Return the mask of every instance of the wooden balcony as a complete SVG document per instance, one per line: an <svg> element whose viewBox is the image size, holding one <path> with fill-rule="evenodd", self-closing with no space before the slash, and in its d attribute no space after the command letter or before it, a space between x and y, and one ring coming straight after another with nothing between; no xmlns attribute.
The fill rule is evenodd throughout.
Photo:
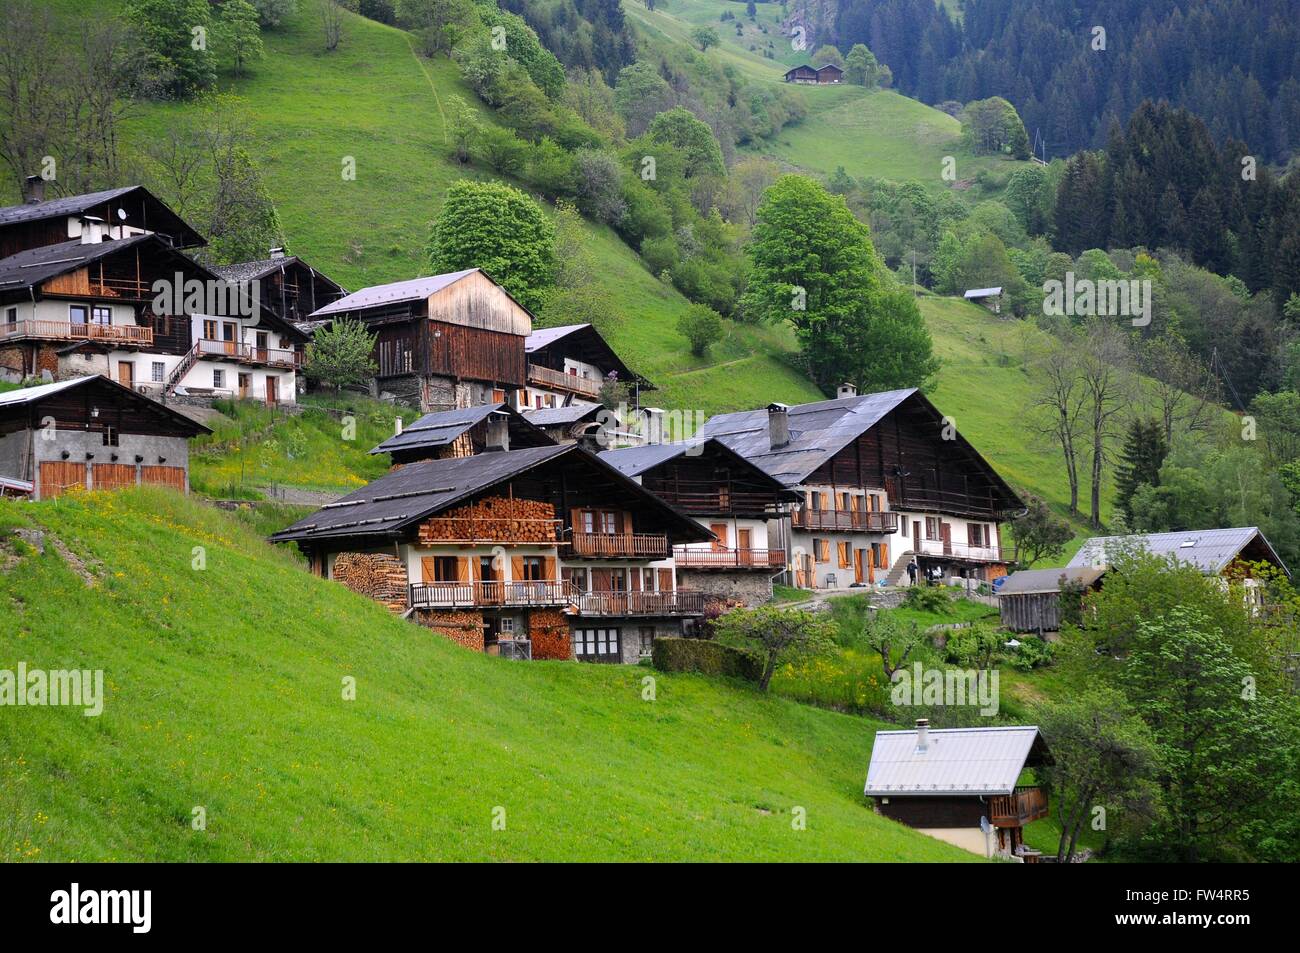
<svg viewBox="0 0 1300 953"><path fill-rule="evenodd" d="M892 534L898 530L898 513L890 511L818 510L800 506L793 512L793 527L801 529L823 531L867 532L871 533Z"/></svg>
<svg viewBox="0 0 1300 953"><path fill-rule="evenodd" d="M777 493L746 490L734 490L722 485L686 487L664 480L646 486L666 502L692 515L709 516L745 515L758 517L779 515L782 502Z"/></svg>
<svg viewBox="0 0 1300 953"><path fill-rule="evenodd" d="M603 380L583 377L577 374L571 374L555 370L539 365L528 363L527 368L527 381L538 386L566 391L591 398L598 397Z"/></svg>
<svg viewBox="0 0 1300 953"><path fill-rule="evenodd" d="M755 549L712 549L677 547L674 550L674 557L678 568L726 570L760 570L772 572L783 570L785 566L785 554L783 550Z"/></svg>
<svg viewBox="0 0 1300 953"><path fill-rule="evenodd" d="M950 542L934 539L922 540L919 554L925 556L939 556L978 562L1006 562L1001 547L994 545L975 545Z"/></svg>
<svg viewBox="0 0 1300 953"><path fill-rule="evenodd" d="M1016 788L1012 794L991 796L988 800L990 821L993 825L1003 827L1021 827L1030 822L1047 816L1049 812L1047 794L1039 787L1026 786Z"/></svg>
<svg viewBox="0 0 1300 953"><path fill-rule="evenodd" d="M43 320L27 320L10 323L0 323L0 340L37 338L49 340L70 341L87 340L150 347L153 343L153 329L148 327L91 323L86 324Z"/></svg>
<svg viewBox="0 0 1300 953"><path fill-rule="evenodd" d="M227 359L243 363L288 368L296 368L301 365L303 354L290 349L260 348L242 342L201 339L196 344L197 356L202 359Z"/></svg>
<svg viewBox="0 0 1300 953"><path fill-rule="evenodd" d="M572 556L591 558L648 558L652 559L667 558L671 551L666 535L629 533L623 534L574 533L571 542Z"/></svg>
<svg viewBox="0 0 1300 953"><path fill-rule="evenodd" d="M573 602L576 592L570 583L541 581L504 582L500 581L481 581L477 582L435 582L410 585L409 604L413 608L512 607L568 606Z"/></svg>
<svg viewBox="0 0 1300 953"><path fill-rule="evenodd" d="M611 591L577 593L574 602L576 614L583 616L638 616L699 615L704 613L706 593L680 590L675 592Z"/></svg>

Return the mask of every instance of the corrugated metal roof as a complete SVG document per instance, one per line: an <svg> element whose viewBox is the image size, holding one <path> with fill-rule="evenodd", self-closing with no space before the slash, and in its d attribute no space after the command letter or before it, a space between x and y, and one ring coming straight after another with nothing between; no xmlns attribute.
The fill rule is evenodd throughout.
<svg viewBox="0 0 1300 953"><path fill-rule="evenodd" d="M63 381L21 388L16 390L0 393L0 406L19 405L34 402L64 390L79 386L92 379L89 375Z"/></svg>
<svg viewBox="0 0 1300 953"><path fill-rule="evenodd" d="M525 353L531 353L584 328L592 327L587 323L563 326L534 330L525 340Z"/></svg>
<svg viewBox="0 0 1300 953"><path fill-rule="evenodd" d="M448 444L495 412L506 407L504 403L495 403L431 413L421 416L399 434L392 436L371 450L370 455L405 449L442 446Z"/></svg>
<svg viewBox="0 0 1300 953"><path fill-rule="evenodd" d="M1068 563L1068 567L1107 566L1115 552L1127 548L1141 548L1159 556L1173 557L1179 561L1191 564L1208 574L1218 574L1257 537L1281 567L1286 568L1258 527L1238 527L1122 536L1096 537L1087 540Z"/></svg>
<svg viewBox="0 0 1300 953"><path fill-rule="evenodd" d="M985 728L929 729L926 751L917 751L917 730L886 731L876 732L865 789L867 796L898 795L918 796L933 795L991 795L1012 793L1039 734L1037 726L1002 726Z"/></svg>
<svg viewBox="0 0 1300 953"><path fill-rule="evenodd" d="M770 444L767 409L715 415L698 432L698 436L717 438L730 448L788 486L797 485L845 446L874 425L917 390L911 388L791 406L788 408L790 441L785 447L773 451Z"/></svg>
<svg viewBox="0 0 1300 953"><path fill-rule="evenodd" d="M568 405L552 408L525 409L522 413L525 419L536 426L541 427L559 426L579 422L588 416L599 412L601 404L592 403L574 400Z"/></svg>
<svg viewBox="0 0 1300 953"><path fill-rule="evenodd" d="M86 386L97 387L109 392L113 397L121 397L147 405L154 411L172 421L187 437L211 432L210 428L160 402L123 385L103 375L91 374L51 383L0 393L0 409L22 406L40 401L61 392Z"/></svg>
<svg viewBox="0 0 1300 953"><path fill-rule="evenodd" d="M1001 294L1003 290L1001 286L967 290L963 297L967 299L988 297Z"/></svg>
<svg viewBox="0 0 1300 953"><path fill-rule="evenodd" d="M472 273L481 270L476 268L456 272L401 281L364 288L317 309L310 317L319 318L334 314L399 302L424 299Z"/></svg>
<svg viewBox="0 0 1300 953"><path fill-rule="evenodd" d="M1021 570L1006 577L1002 583L995 590L997 596L1060 592L1062 585L1062 580L1067 580L1085 586L1092 586L1105 572L1105 568L1077 567Z"/></svg>

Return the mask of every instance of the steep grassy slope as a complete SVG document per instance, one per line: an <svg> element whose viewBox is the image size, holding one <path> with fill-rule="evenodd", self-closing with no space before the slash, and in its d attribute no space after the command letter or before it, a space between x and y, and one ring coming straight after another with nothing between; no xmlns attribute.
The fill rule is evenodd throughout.
<svg viewBox="0 0 1300 953"><path fill-rule="evenodd" d="M642 700L647 669L556 663L514 663L476 655L393 617L374 603L304 573L287 554L274 552L236 519L158 489L23 505L0 500L0 669L103 669L107 699L98 719L64 707L0 708L0 854L17 860L565 859L962 860L970 856L875 816L863 803L861 790L875 724L691 676L656 676L656 701ZM45 530L43 556L9 536L15 525ZM343 678L356 679L356 700L342 700ZM793 809L806 809L807 830L792 828ZM191 829L196 806L206 811L206 831ZM194 569L195 547L205 547L206 567Z"/></svg>

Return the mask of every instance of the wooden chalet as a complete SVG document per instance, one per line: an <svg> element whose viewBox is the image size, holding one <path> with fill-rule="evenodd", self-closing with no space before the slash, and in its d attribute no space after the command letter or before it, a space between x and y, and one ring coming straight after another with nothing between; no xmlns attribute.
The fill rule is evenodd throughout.
<svg viewBox="0 0 1300 953"><path fill-rule="evenodd" d="M315 571L374 598L467 647L515 656L632 663L647 653L655 636L681 634L684 620L704 613L704 594L679 589L672 562L673 545L709 540L709 532L582 448L571 444L486 453L407 464L270 537L275 542L295 542L308 556Z"/></svg>
<svg viewBox="0 0 1300 953"><path fill-rule="evenodd" d="M417 405L424 412L508 401L508 396L526 385L525 340L532 331L532 315L481 269L475 269L364 288L316 310L311 316L313 322L347 317L364 322L377 337L374 355L377 366L375 389Z"/></svg>
<svg viewBox="0 0 1300 953"><path fill-rule="evenodd" d="M208 428L166 406L97 374L0 393L0 477L12 486L30 486L30 494L39 500L56 497L72 489L99 490L153 484L188 492L188 439L209 432Z"/></svg>
<svg viewBox="0 0 1300 953"><path fill-rule="evenodd" d="M556 445L555 441L544 431L504 403L498 403L426 414L371 450L371 454L388 453L395 464L406 464L425 460L469 456L479 453Z"/></svg>
<svg viewBox="0 0 1300 953"><path fill-rule="evenodd" d="M1051 754L1036 725L930 730L927 719L918 719L915 729L876 732L864 793L879 814L984 857L999 857L1035 863L1040 854L1024 844L1023 826L1048 815L1048 798L1041 787L1019 783L1026 770L1052 764Z"/></svg>
<svg viewBox="0 0 1300 953"><path fill-rule="evenodd" d="M590 323L534 330L524 342L527 361L527 385L518 395L519 408L540 409L559 408L575 401L596 401L605 382L609 378L632 385L631 409L638 408L641 391L654 389L653 384L627 367L594 327Z"/></svg>
<svg viewBox="0 0 1300 953"><path fill-rule="evenodd" d="M1023 508L1020 500L998 474L919 391L912 389L862 395L846 384L837 399L794 406L774 404L764 410L718 415L708 421L698 435L717 439L804 499L793 511L782 543L790 554L789 584L809 588L844 588L854 585L897 584L906 580L906 564L913 561L931 578L969 577L990 580L1006 573L998 524Z"/></svg>
<svg viewBox="0 0 1300 953"><path fill-rule="evenodd" d="M785 82L800 84L841 84L844 70L833 64L827 64L819 68L806 64L800 64L786 71L783 78Z"/></svg>
<svg viewBox="0 0 1300 953"><path fill-rule="evenodd" d="M279 317L296 325L311 324L310 315L317 310L347 295L346 289L298 257L285 254L284 248L270 248L269 258L216 267L215 271L227 280L233 282L257 282L260 287L261 302Z"/></svg>
<svg viewBox="0 0 1300 953"><path fill-rule="evenodd" d="M673 554L680 582L720 598L758 606L772 598L772 578L786 570L787 555L784 546L769 544L769 525L778 522L801 496L717 440L707 439L604 451L599 457L711 531L713 540L676 546Z"/></svg>

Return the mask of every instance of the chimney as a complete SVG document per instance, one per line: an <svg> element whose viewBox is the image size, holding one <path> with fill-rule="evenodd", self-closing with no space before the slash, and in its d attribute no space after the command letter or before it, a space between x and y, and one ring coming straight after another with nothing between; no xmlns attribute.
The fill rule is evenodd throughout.
<svg viewBox="0 0 1300 953"><path fill-rule="evenodd" d="M492 452L509 450L509 415L503 412L493 412L488 417L485 442L485 451Z"/></svg>
<svg viewBox="0 0 1300 953"><path fill-rule="evenodd" d="M24 204L36 204L45 201L45 180L39 175L30 175L25 178L22 191Z"/></svg>
<svg viewBox="0 0 1300 953"><path fill-rule="evenodd" d="M838 386L837 395L837 399L851 398L857 396L857 390L855 385L850 382L845 382Z"/></svg>
<svg viewBox="0 0 1300 953"><path fill-rule="evenodd" d="M394 423L394 436L402 435L403 427L403 417L397 416Z"/></svg>
<svg viewBox="0 0 1300 953"><path fill-rule="evenodd" d="M928 749L928 732L929 722L927 718L918 718L916 721L916 744L915 753L925 753Z"/></svg>
<svg viewBox="0 0 1300 953"><path fill-rule="evenodd" d="M104 239L104 220L96 216L82 216L80 220L81 228L80 243L84 245L98 243Z"/></svg>
<svg viewBox="0 0 1300 953"><path fill-rule="evenodd" d="M270 248L269 255L271 259L283 259L285 256L285 249L281 246L280 246Z"/></svg>
<svg viewBox="0 0 1300 953"><path fill-rule="evenodd" d="M788 405L775 402L768 405L768 426L770 446L772 450L780 449L788 445L790 438L788 414Z"/></svg>
<svg viewBox="0 0 1300 953"><path fill-rule="evenodd" d="M665 410L659 408L649 407L642 409L646 423L644 445L658 445L666 442L666 436L663 431Z"/></svg>

